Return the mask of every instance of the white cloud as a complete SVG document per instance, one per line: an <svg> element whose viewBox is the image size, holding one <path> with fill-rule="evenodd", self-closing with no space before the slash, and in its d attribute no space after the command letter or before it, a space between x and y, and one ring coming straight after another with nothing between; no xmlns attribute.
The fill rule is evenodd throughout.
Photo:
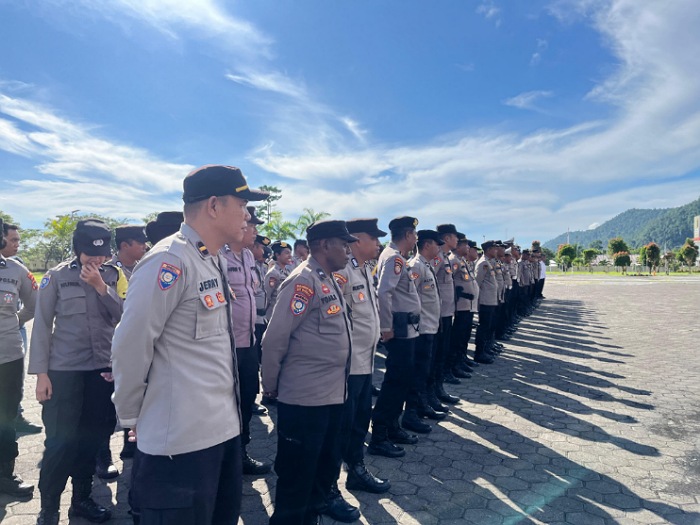
<svg viewBox="0 0 700 525"><path fill-rule="evenodd" d="M530 64L532 66L538 65L541 61L545 50L547 50L548 46L548 41L544 39L539 39L538 37L537 41L536 50L531 57Z"/></svg>
<svg viewBox="0 0 700 525"><path fill-rule="evenodd" d="M285 95L294 99L303 100L308 99L308 92L303 84L295 81L280 72L264 72L248 71L250 72L235 74L231 73L225 74L226 78L236 83L257 89Z"/></svg>
<svg viewBox="0 0 700 525"><path fill-rule="evenodd" d="M503 104L521 109L536 109L535 103L538 99L553 97L553 92L542 90L523 92L511 98L503 100Z"/></svg>
<svg viewBox="0 0 700 525"><path fill-rule="evenodd" d="M486 0L477 6L476 11L477 14L481 14L485 18L489 20L493 20L497 27L500 26L501 22L500 16L501 12L501 8L497 7L492 0Z"/></svg>

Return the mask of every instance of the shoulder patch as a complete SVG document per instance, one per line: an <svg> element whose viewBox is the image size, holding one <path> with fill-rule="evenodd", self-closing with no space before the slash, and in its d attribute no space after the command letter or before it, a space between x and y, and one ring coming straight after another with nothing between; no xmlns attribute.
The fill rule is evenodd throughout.
<svg viewBox="0 0 700 525"><path fill-rule="evenodd" d="M314 296L314 290L310 286L303 284L295 284L295 295L299 295L305 297L307 300Z"/></svg>
<svg viewBox="0 0 700 525"><path fill-rule="evenodd" d="M158 274L158 283L161 290L166 290L173 286L180 276L182 272L181 269L173 265L166 263L162 263L160 270Z"/></svg>
<svg viewBox="0 0 700 525"><path fill-rule="evenodd" d="M294 293L290 303L290 309L295 317L303 314L307 307L310 299L314 294L313 290L308 286L301 284L297 284L295 287L295 293Z"/></svg>
<svg viewBox="0 0 700 525"><path fill-rule="evenodd" d="M436 257L432 259L431 262L434 267L438 267L442 261L439 257Z"/></svg>
<svg viewBox="0 0 700 525"><path fill-rule="evenodd" d="M277 284L278 280L274 277L270 277L268 281L269 287L271 288L275 288Z"/></svg>
<svg viewBox="0 0 700 525"><path fill-rule="evenodd" d="M394 260L394 274L399 275L403 269L404 263L403 259L397 256Z"/></svg>
<svg viewBox="0 0 700 525"><path fill-rule="evenodd" d="M51 275L47 274L41 279L39 287L40 289L44 289L50 283Z"/></svg>
<svg viewBox="0 0 700 525"><path fill-rule="evenodd" d="M339 273L333 272L333 276L338 284L342 286L348 282L348 279L343 275Z"/></svg>
<svg viewBox="0 0 700 525"><path fill-rule="evenodd" d="M413 280L415 280L419 278L420 276L418 273L414 272L413 271L410 275L410 278Z"/></svg>
<svg viewBox="0 0 700 525"><path fill-rule="evenodd" d="M38 289L38 285L34 276L31 272L28 272L27 277L30 281L32 286L33 291Z"/></svg>

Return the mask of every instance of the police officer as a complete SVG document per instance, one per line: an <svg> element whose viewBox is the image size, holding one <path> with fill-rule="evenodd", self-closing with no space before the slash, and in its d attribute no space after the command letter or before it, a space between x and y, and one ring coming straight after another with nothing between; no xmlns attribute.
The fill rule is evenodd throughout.
<svg viewBox="0 0 700 525"><path fill-rule="evenodd" d="M140 262L133 273L123 318L115 333L113 351L115 386L114 403L122 426L131 428L137 440L136 461L139 465L132 479L132 500L141 513L140 525L205 523L219 525L236 523L240 513L241 489L241 424L239 388L231 314L231 294L226 277L226 264L218 252L224 244L242 241L247 224L246 202L267 199L268 193L251 190L240 170L230 166L208 165L193 171L184 178L184 223L177 233L160 241Z"/></svg>
<svg viewBox="0 0 700 525"><path fill-rule="evenodd" d="M260 362L261 356L261 342L267 323L266 315L267 305L267 296L263 282L267 271L267 267L265 261L265 249L272 243L268 237L257 235L251 249L255 262L255 277L258 283L255 289L256 319L255 324L255 332L256 346L258 354L258 362ZM262 407L264 412L267 410Z"/></svg>
<svg viewBox="0 0 700 525"><path fill-rule="evenodd" d="M471 263L476 260L476 250L472 251L472 246L476 248L476 243L464 237L458 241L456 252L450 259L453 271L453 276L455 287L455 314L453 325L451 352L453 356L452 366L455 376L462 377L468 375L472 370L467 357L467 348L472 332L474 313L478 311L478 300L479 288L475 278Z"/></svg>
<svg viewBox="0 0 700 525"><path fill-rule="evenodd" d="M420 300L416 286L415 279L409 271L405 259L417 242L416 228L418 221L415 217L403 216L392 220L389 224L392 240L381 253L378 262L378 292L381 338L387 351L386 369L380 393L376 401L372 417L372 437L368 447L368 452L373 455L382 455L388 457L400 457L405 455L405 450L396 444L415 444L418 440L416 436L406 433L399 425L399 420L412 383L412 376L414 369L414 353L420 319Z"/></svg>
<svg viewBox="0 0 700 525"><path fill-rule="evenodd" d="M259 391L259 362L255 339L256 306L255 291L262 284L258 278L253 253L247 248L254 244L257 234L257 226L265 223L255 216L255 208L250 205L247 209L249 215L246 231L242 240L229 242L221 251L226 262L228 281L235 298L231 306L232 324L235 338L241 398L242 432L242 469L244 474L261 475L271 471L271 464L252 459L247 451L247 446L250 442L250 423L256 398Z"/></svg>
<svg viewBox="0 0 700 525"><path fill-rule="evenodd" d="M489 240L482 243L483 255L476 264L476 280L479 286L479 323L477 328L475 356L474 360L478 363L491 364L494 360L494 356L491 352L491 348L495 318L498 305L498 286L494 264L494 260L497 248L497 241Z"/></svg>
<svg viewBox="0 0 700 525"><path fill-rule="evenodd" d="M417 235L417 248L418 252L408 263L409 272L414 280L419 294L421 307L419 329L419 336L415 345L415 360L412 384L406 404L406 410L402 419L402 425L405 429L420 433L428 433L432 430L431 426L421 421L418 416L429 417L433 419L443 419L447 416L444 412L438 413L428 403L428 387L436 335L440 325L441 302L433 264L444 243L436 230L418 230Z"/></svg>
<svg viewBox="0 0 700 525"><path fill-rule="evenodd" d="M122 315L122 301L126 294L127 282L122 270L109 263L111 232L107 224L97 218L78 221L73 237L74 258L49 270L42 279L38 296L30 349L29 373L37 375L36 395L39 402L43 404L42 417L46 433L45 448L40 471L41 512L36 523L42 525L58 523L60 497L68 477L72 478L73 491L69 515L82 517L94 522L102 522L110 518L111 512L91 499L92 480L98 447L113 433L116 420L110 397L113 391L110 364L111 343L115 327Z"/></svg>
<svg viewBox="0 0 700 525"><path fill-rule="evenodd" d="M303 239L296 239L293 245L293 251L292 266L295 267L308 258L309 254L309 248L307 240Z"/></svg>
<svg viewBox="0 0 700 525"><path fill-rule="evenodd" d="M18 448L16 437L15 420L21 399L24 373L24 347L19 327L33 318L35 306L37 285L32 273L21 263L13 259L7 259L0 253L0 293L2 297L0 304L0 493L22 498L33 496L34 486L26 483L14 472ZM0 235L0 250L5 247L5 238ZM0 217L0 232L3 232L3 222Z"/></svg>
<svg viewBox="0 0 700 525"><path fill-rule="evenodd" d="M276 306L263 339L263 390L269 396L278 399L276 472L278 476L274 511L269 524L299 525L318 522L318 515L337 476L337 468L342 456L341 428L351 362L351 322L343 295L332 274L345 267L349 260L349 244L358 240L348 233L345 221L327 220L313 223L306 230L311 256L299 265L281 285Z"/></svg>
<svg viewBox="0 0 700 525"><path fill-rule="evenodd" d="M149 221L145 228L145 232L149 242L154 246L163 239L178 232L184 219L184 214L180 211L166 211L159 213L154 221Z"/></svg>
<svg viewBox="0 0 700 525"><path fill-rule="evenodd" d="M265 291L268 301L266 317L270 318L276 302L278 288L290 273L290 264L292 260L292 255L291 246L284 241L275 241L270 245L273 255L273 259L274 263L266 274L264 283Z"/></svg>

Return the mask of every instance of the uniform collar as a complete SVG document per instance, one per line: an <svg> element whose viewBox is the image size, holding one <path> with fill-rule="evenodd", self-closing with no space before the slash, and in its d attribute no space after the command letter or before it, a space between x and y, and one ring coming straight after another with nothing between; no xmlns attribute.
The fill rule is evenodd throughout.
<svg viewBox="0 0 700 525"><path fill-rule="evenodd" d="M305 262L318 276L322 280L328 278L328 275L318 262L310 255Z"/></svg>
<svg viewBox="0 0 700 525"><path fill-rule="evenodd" d="M204 243L199 235L192 227L185 223L182 223L180 230L181 235L185 237L195 249L202 259L206 259L207 257L211 257L212 255Z"/></svg>
<svg viewBox="0 0 700 525"><path fill-rule="evenodd" d="M7 266L7 260L1 253L0 255L0 267L3 268Z"/></svg>

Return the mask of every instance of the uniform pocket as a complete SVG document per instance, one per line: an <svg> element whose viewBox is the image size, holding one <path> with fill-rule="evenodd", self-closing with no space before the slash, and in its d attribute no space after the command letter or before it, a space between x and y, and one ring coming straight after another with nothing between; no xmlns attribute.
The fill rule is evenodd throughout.
<svg viewBox="0 0 700 525"><path fill-rule="evenodd" d="M345 330L345 321L343 315L341 306L335 303L332 303L327 305L323 305L320 309L320 320L318 328L320 334L342 334Z"/></svg>
<svg viewBox="0 0 700 525"><path fill-rule="evenodd" d="M197 305L195 335L195 340L222 334L228 330L228 321L227 317L228 313L225 307L226 303L218 301L216 292L208 294L203 294L197 298Z"/></svg>
<svg viewBox="0 0 700 525"><path fill-rule="evenodd" d="M64 288L60 288L58 300L56 307L57 313L61 315L70 315L85 314L87 311L87 304L85 290L79 285L75 286L71 285Z"/></svg>

